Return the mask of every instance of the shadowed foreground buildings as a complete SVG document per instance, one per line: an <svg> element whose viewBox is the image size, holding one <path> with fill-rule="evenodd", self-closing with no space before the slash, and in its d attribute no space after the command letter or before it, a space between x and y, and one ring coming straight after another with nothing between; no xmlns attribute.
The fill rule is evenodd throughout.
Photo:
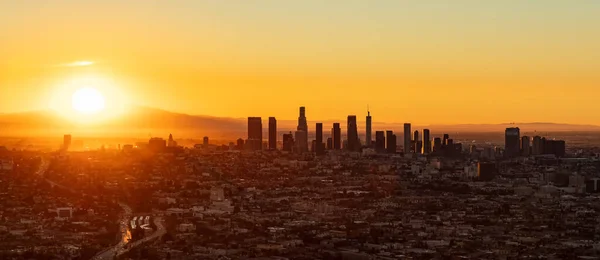
<svg viewBox="0 0 600 260"><path fill-rule="evenodd" d="M238 140L238 145L209 145L207 136L205 145L168 147L163 138L153 138L145 145L125 145L123 149L102 149L98 151L46 153L21 152L31 162L27 163L12 154L8 160L4 153L12 151L0 148L0 176L6 192L0 194L6 216L0 224L0 245L4 253L15 254L13 241L62 254L68 251L75 255L89 249L91 256L113 243L120 222L119 204L126 203L132 208L134 218L142 212L166 227L141 232L132 226L132 239L139 241L161 230L167 234L152 243L141 244L124 258L163 259L220 259L225 255L231 259L243 259L249 256L295 259L426 259L461 257L467 259L520 259L532 255L555 254L557 259L570 259L572 255L595 256L597 249L580 245L597 240L596 226L600 225L594 206L600 191L600 149L588 148L570 159L551 156L564 150L564 141L535 136L533 147L543 155L527 156L528 138L520 138L524 158L511 159L502 157L502 134L496 134L495 141L472 139L464 134L436 136L432 154L422 156L417 149L403 157L394 131L375 131L374 149L364 147L358 152L348 150L324 151L319 148L323 142L323 123L316 123L313 153L297 153L292 131L283 135L283 151L256 151L244 148L244 140ZM43 177L69 187L79 194L98 192L98 186L106 199L99 200L91 196L67 196L45 182ZM250 120L248 140L259 139L260 123L259 118ZM73 228L80 221L88 222L90 229L115 230L104 235ZM423 142L424 154L431 133L425 128L422 135L413 133L413 143ZM36 174L40 160L53 162L46 174ZM51 259L31 257L7 257L0 252L1 259ZM459 140L473 140L466 151ZM36 197L23 202L15 202L14 197L28 197ZM123 187L131 187L132 193L123 192ZM22 181L22 176L32 181L33 185ZM333 138L329 138L329 147L333 147ZM231 244L241 245L230 249ZM39 223L46 225L42 231Z"/></svg>

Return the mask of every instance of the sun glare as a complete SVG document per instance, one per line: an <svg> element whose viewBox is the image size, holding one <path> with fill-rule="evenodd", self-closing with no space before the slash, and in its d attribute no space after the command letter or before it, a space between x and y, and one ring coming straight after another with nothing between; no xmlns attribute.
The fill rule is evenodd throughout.
<svg viewBox="0 0 600 260"><path fill-rule="evenodd" d="M72 108L76 111L83 114L94 114L100 112L105 109L105 99L103 95L96 89L90 87L86 87L77 90L73 93L72 98Z"/></svg>
<svg viewBox="0 0 600 260"><path fill-rule="evenodd" d="M119 83L110 78L97 74L87 73L71 77L67 77L63 80L56 82L53 92L49 101L49 107L65 118L79 125L87 125L101 123L123 115L127 109L127 100L128 95L123 90Z"/></svg>

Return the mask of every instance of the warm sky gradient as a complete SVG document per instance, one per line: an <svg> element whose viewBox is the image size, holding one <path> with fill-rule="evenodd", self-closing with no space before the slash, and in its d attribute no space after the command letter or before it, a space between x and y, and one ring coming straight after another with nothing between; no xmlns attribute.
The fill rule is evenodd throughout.
<svg viewBox="0 0 600 260"><path fill-rule="evenodd" d="M540 121L600 125L600 1L513 0L491 1L471 0L441 1L368 1L332 0L272 1L124 0L0 0L0 113L42 109L48 108L51 99L82 78L93 77L107 93L107 100L119 95L133 103L185 113L231 117L274 116L283 119L296 119L298 106L306 105L309 119L344 119L349 114L365 115L366 105L370 104L375 121L396 122L410 121L416 124L487 123ZM93 66L75 67L66 64L83 60L96 62Z"/></svg>

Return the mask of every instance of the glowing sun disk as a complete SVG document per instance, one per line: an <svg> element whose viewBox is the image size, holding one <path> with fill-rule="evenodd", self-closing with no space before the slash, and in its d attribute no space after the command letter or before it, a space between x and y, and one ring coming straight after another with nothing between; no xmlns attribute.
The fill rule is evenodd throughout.
<svg viewBox="0 0 600 260"><path fill-rule="evenodd" d="M103 94L94 88L86 87L78 90L73 93L72 98L72 108L76 111L83 114L92 114L100 112L105 109L105 100Z"/></svg>

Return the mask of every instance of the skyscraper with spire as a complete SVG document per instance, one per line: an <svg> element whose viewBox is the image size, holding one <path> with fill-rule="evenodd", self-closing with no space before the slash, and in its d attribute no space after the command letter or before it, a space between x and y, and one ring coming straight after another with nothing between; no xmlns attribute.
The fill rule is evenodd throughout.
<svg viewBox="0 0 600 260"><path fill-rule="evenodd" d="M367 107L367 112L368 114L366 118L366 145L367 147L371 147L372 143L372 120L369 109Z"/></svg>
<svg viewBox="0 0 600 260"><path fill-rule="evenodd" d="M296 134L296 146L297 152L308 152L308 127L306 115L305 111L305 107L300 107L299 110L298 124Z"/></svg>

